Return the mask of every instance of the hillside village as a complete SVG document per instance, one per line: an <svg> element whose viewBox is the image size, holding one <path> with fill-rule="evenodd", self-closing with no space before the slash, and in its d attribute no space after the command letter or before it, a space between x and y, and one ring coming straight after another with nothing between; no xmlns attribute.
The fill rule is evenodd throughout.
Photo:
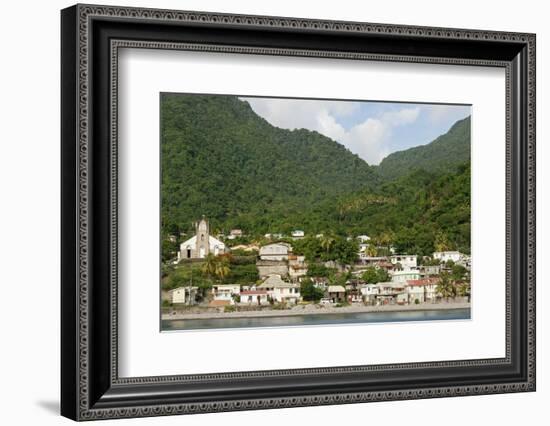
<svg viewBox="0 0 550 426"><path fill-rule="evenodd" d="M260 311L304 310L314 312L328 312L347 307L400 306L404 309L409 306L462 303L470 303L470 255L454 250L435 251L431 256L419 256L414 253L397 253L386 238L372 238L365 234L345 237L319 234L309 235L298 228L287 235L274 233L266 234L260 238L250 238L242 229L232 229L226 234L211 235L208 219L204 217L194 225L195 235L168 235L165 242L170 248L178 247L171 258L163 263L162 282L163 317L188 312L199 315L234 312L252 313Z"/></svg>

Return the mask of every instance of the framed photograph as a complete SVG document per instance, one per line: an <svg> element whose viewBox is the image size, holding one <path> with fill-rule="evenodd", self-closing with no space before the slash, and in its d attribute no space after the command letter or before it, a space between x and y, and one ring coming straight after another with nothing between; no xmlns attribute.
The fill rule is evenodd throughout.
<svg viewBox="0 0 550 426"><path fill-rule="evenodd" d="M74 421L530 391L535 391L535 34L531 34L86 5L77 5L61 11L62 91L62 368L61 413Z"/></svg>

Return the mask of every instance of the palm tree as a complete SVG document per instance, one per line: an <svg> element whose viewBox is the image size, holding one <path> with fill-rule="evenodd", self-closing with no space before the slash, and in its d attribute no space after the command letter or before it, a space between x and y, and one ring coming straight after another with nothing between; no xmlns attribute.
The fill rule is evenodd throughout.
<svg viewBox="0 0 550 426"><path fill-rule="evenodd" d="M438 293L448 301L450 297L456 297L456 289L450 278L448 273L445 272L441 274L439 282L436 289L437 293Z"/></svg>
<svg viewBox="0 0 550 426"><path fill-rule="evenodd" d="M463 282L457 286L457 295L460 297L467 297L469 302L470 293L471 287L470 289L470 284L468 281L464 281L466 282Z"/></svg>
<svg viewBox="0 0 550 426"><path fill-rule="evenodd" d="M219 257L215 265L215 275L221 280L219 281L223 281L223 279L229 275L230 271L229 264L229 260L225 257Z"/></svg>
<svg viewBox="0 0 550 426"><path fill-rule="evenodd" d="M335 238L332 236L327 234L322 237L320 241L320 247L327 251L325 252L328 254L333 246L335 242Z"/></svg>
<svg viewBox="0 0 550 426"><path fill-rule="evenodd" d="M373 257L377 255L377 249L375 245L371 244L369 244L366 249L366 252L369 257Z"/></svg>
<svg viewBox="0 0 550 426"><path fill-rule="evenodd" d="M201 269L203 273L204 274L210 278L211 277L216 274L216 270L217 260L215 255L211 253L209 253L205 258L205 260L201 268Z"/></svg>
<svg viewBox="0 0 550 426"><path fill-rule="evenodd" d="M389 250L393 239L394 239L394 237L391 231L386 231L388 232L383 232L379 237L379 241L381 245L382 246Z"/></svg>

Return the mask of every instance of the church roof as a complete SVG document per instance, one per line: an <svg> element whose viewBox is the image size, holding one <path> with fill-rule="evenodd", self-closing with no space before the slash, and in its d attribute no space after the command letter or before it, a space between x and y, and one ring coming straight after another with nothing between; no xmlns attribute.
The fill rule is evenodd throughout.
<svg viewBox="0 0 550 426"><path fill-rule="evenodd" d="M225 246L223 242L214 237L210 236L209 237L209 246L212 247L214 246L223 247ZM192 246L192 247L196 245L197 240L197 236L193 236L193 237L185 241L180 244L180 247Z"/></svg>

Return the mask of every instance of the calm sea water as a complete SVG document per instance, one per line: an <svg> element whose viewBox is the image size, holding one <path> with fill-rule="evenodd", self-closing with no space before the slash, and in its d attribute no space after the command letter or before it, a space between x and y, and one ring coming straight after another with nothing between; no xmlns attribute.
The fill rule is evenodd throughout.
<svg viewBox="0 0 550 426"><path fill-rule="evenodd" d="M335 314L316 314L289 316L273 317L237 318L196 319L186 320L162 320L162 331L209 329L270 327L334 324L371 323L392 322L421 321L456 320L470 319L470 308L464 309L390 312L349 313Z"/></svg>

